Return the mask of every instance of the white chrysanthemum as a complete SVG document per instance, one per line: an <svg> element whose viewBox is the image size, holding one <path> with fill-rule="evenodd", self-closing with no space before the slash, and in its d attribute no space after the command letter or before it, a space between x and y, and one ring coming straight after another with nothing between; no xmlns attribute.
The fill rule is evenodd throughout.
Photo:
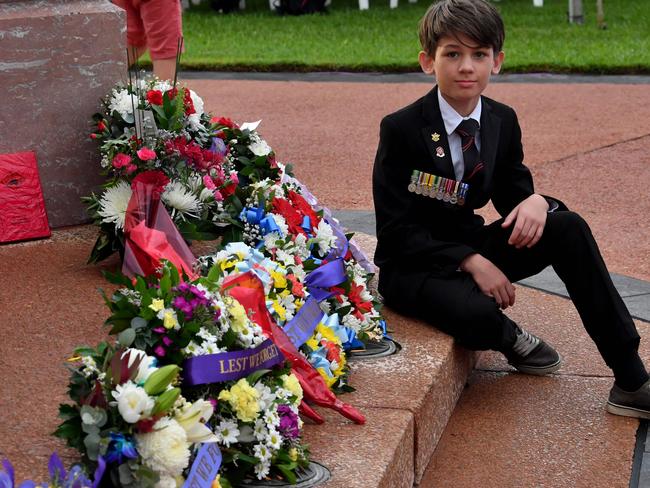
<svg viewBox="0 0 650 488"><path fill-rule="evenodd" d="M360 320L354 316L350 314L347 314L342 320L342 324L347 327L355 331L355 332L359 332L362 328L362 324Z"/></svg>
<svg viewBox="0 0 650 488"><path fill-rule="evenodd" d="M255 465L254 471L258 479L260 479L260 480L264 478L269 474L271 465L270 461L264 461Z"/></svg>
<svg viewBox="0 0 650 488"><path fill-rule="evenodd" d="M266 437L268 434L268 430L266 426L266 423L261 419L257 419L255 422L253 433L257 441L263 441Z"/></svg>
<svg viewBox="0 0 650 488"><path fill-rule="evenodd" d="M107 189L101 197L99 203L99 208L98 213L102 218L102 223L114 223L118 229L123 229L127 207L132 194L131 186L126 181L120 181L118 184Z"/></svg>
<svg viewBox="0 0 650 488"><path fill-rule="evenodd" d="M263 418L266 423L268 428L271 429L274 427L277 427L280 423L280 418L276 411L272 410L267 410L264 415Z"/></svg>
<svg viewBox="0 0 650 488"><path fill-rule="evenodd" d="M154 488L177 488L178 484L175 477L164 475L160 476L159 480L154 486Z"/></svg>
<svg viewBox="0 0 650 488"><path fill-rule="evenodd" d="M109 108L111 112L116 111L119 113L123 120L129 123L134 122L133 109L138 107L139 101L136 95L127 93L129 92L125 89L119 90L115 88L109 102Z"/></svg>
<svg viewBox="0 0 650 488"><path fill-rule="evenodd" d="M202 126L201 122L200 117L199 115L195 113L196 114L191 114L187 117L186 122L187 120L186 127L190 128L191 130L198 131Z"/></svg>
<svg viewBox="0 0 650 488"><path fill-rule="evenodd" d="M152 432L135 435L137 449L145 465L163 476L177 477L188 466L190 455L190 446L187 440L186 432L176 420L166 417L157 421Z"/></svg>
<svg viewBox="0 0 650 488"><path fill-rule="evenodd" d="M255 457L262 462L269 461L272 456L271 452L266 445L262 444L258 444L254 446L253 451Z"/></svg>
<svg viewBox="0 0 650 488"><path fill-rule="evenodd" d="M226 420L221 421L215 430L215 434L218 438L218 442L228 447L232 444L237 442L237 438L240 433L237 422L230 420L226 419Z"/></svg>
<svg viewBox="0 0 650 488"><path fill-rule="evenodd" d="M275 401L276 397L269 387L260 382L259 382L254 385L254 388L258 391L259 395L258 402L261 410L265 410Z"/></svg>
<svg viewBox="0 0 650 488"><path fill-rule="evenodd" d="M176 181L169 184L166 188L162 196L164 203L171 207L173 213L177 212L184 215L189 215L197 217L201 207L201 204L198 198L179 181Z"/></svg>
<svg viewBox="0 0 650 488"><path fill-rule="evenodd" d="M268 433L265 439L266 445L274 451L276 451L281 448L282 442L282 438L278 431L274 428L268 430Z"/></svg>
<svg viewBox="0 0 650 488"><path fill-rule="evenodd" d="M317 244L319 248L322 255L325 255L336 243L337 239L334 235L331 226L322 219L317 227L316 234L312 241Z"/></svg>
<svg viewBox="0 0 650 488"><path fill-rule="evenodd" d="M155 403L154 399L149 396L144 389L129 380L125 383L121 385L117 385L112 395L117 404L119 413L127 423L135 423L149 415L153 408Z"/></svg>

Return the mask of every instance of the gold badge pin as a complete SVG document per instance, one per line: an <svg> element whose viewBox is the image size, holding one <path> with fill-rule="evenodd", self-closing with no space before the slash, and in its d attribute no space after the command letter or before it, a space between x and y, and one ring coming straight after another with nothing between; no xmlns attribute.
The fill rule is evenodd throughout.
<svg viewBox="0 0 650 488"><path fill-rule="evenodd" d="M440 139L440 134L439 134L436 132L434 132L431 136L431 137L434 142L438 142Z"/></svg>

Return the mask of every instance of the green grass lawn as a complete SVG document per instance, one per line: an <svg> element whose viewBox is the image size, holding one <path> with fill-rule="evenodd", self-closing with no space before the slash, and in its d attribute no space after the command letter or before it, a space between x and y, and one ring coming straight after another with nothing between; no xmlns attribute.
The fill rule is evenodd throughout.
<svg viewBox="0 0 650 488"><path fill-rule="evenodd" d="M213 12L209 7L209 0L204 0L204 4L193 7L185 12L183 17L186 48L182 63L184 69L277 71L309 71L322 70L398 72L418 70L417 57L418 50L417 24L429 4L422 0L415 5L401 0L398 9L388 9L388 0L370 0L370 10L360 11L356 0L333 0L328 13L295 17L277 15L269 10L267 0L247 0L247 10L225 15ZM506 25L505 60L504 71L516 72L650 73L650 0L604 0L607 30L596 28L595 0L583 0L586 21L584 26L570 25L566 20L567 0L546 0L543 8L534 8L531 0L501 0L495 3L502 14Z"/></svg>

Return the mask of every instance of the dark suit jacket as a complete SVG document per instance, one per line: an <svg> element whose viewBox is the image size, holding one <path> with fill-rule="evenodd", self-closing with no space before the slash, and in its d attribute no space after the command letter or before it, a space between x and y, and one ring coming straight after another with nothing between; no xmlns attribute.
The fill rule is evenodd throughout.
<svg viewBox="0 0 650 488"><path fill-rule="evenodd" d="M373 171L373 192L377 226L378 243L374 262L380 267L379 290L389 303L398 300L407 306L429 273L443 274L455 273L461 261L467 256L475 252L472 243L484 224L483 218L474 214L473 210L482 207L491 199L498 212L504 217L520 202L534 193L532 176L524 164L520 129L514 109L483 96L482 112L480 124L481 153L480 160L485 164L479 183L470 186L465 205L460 206L411 192L407 189L414 169L454 180L455 176L445 128L440 112L436 86L427 95L408 106L383 118L380 128L380 140ZM443 147L444 157L440 157L435 153L438 147ZM434 132L441 136L437 142L431 140Z"/></svg>

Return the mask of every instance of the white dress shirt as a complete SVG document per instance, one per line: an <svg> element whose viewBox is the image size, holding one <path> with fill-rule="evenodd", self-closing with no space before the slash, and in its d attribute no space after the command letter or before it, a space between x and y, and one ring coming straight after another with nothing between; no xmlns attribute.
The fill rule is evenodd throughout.
<svg viewBox="0 0 650 488"><path fill-rule="evenodd" d="M461 116L444 98L441 94L440 89L437 92L441 114L447 135L455 176L457 181L461 181L464 173L464 164L463 159L461 137L454 131L462 121L471 118L478 122L479 128L475 136L475 143L480 155L481 144L480 141L480 123L482 107L482 102L480 98L476 107L468 117Z"/></svg>

